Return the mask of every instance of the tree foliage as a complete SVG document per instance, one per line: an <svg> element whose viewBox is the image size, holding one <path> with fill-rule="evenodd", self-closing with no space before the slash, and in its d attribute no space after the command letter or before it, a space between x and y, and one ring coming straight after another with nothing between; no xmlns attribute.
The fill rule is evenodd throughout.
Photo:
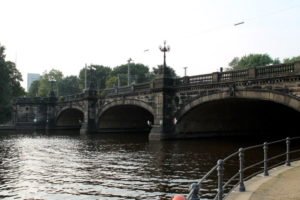
<svg viewBox="0 0 300 200"><path fill-rule="evenodd" d="M85 87L85 75L86 73L87 82L88 85L91 80L95 85L95 86L97 89L101 89L106 88L106 81L108 78L111 72L112 71L110 67L99 65L91 65L86 68L82 68L80 71L79 76L80 84L80 88L82 91Z"/></svg>
<svg viewBox="0 0 300 200"><path fill-rule="evenodd" d="M13 99L16 97L24 95L25 93L24 89L22 88L20 83L22 80L22 76L20 72L16 69L15 63L8 61L5 60L5 47L0 45L0 123L2 123L9 120L11 116L12 104Z"/></svg>
<svg viewBox="0 0 300 200"><path fill-rule="evenodd" d="M111 88L117 86L118 81L118 77L114 76L110 76L106 81L106 84L107 88Z"/></svg>
<svg viewBox="0 0 300 200"><path fill-rule="evenodd" d="M57 89L58 87L58 92L60 96L70 95L78 93L82 92L81 91L79 85L79 78L75 76L68 76L64 78L59 82L58 81Z"/></svg>
<svg viewBox="0 0 300 200"><path fill-rule="evenodd" d="M91 80L92 81L97 89L101 89L113 87L118 85L118 78L120 81L120 86L123 86L128 85L128 64L124 64L117 66L112 69L110 67L99 65L91 65L87 67L87 69L83 68L81 69L79 74L80 84L80 88L83 89L85 88L85 70L86 72L87 80L87 84L89 84ZM146 82L151 80L151 74L148 67L142 64L138 63L131 63L129 64L130 70L130 76L131 84L134 83L141 83Z"/></svg>
<svg viewBox="0 0 300 200"><path fill-rule="evenodd" d="M283 61L283 63L292 63L298 61L299 63L300 59L300 56L296 56L296 57L289 58L285 58Z"/></svg>
<svg viewBox="0 0 300 200"><path fill-rule="evenodd" d="M59 89L57 86L59 86L61 81L62 81L63 77L63 75L61 71L54 69L53 69L49 71L50 72L45 71L39 81L40 83L39 82L38 96L40 96L44 97L48 96L51 90L51 85L50 81L53 81L53 85L55 85L56 87L56 91L59 91Z"/></svg>
<svg viewBox="0 0 300 200"><path fill-rule="evenodd" d="M168 66L167 65L165 70L167 71L165 73L171 77L175 78L176 76L177 78L177 75L174 69ZM153 71L152 78L154 78L157 74L158 76L159 72L163 66L164 65L158 65L157 67L153 67L152 69Z"/></svg>
<svg viewBox="0 0 300 200"><path fill-rule="evenodd" d="M277 59L273 59L267 54L248 54L250 55L246 55L240 58L238 57L233 58L233 59L229 64L229 70L236 70L250 68L256 67L260 67L273 64L279 64L281 60Z"/></svg>
<svg viewBox="0 0 300 200"><path fill-rule="evenodd" d="M136 83L141 83L150 81L150 78L149 73L150 75L149 69L148 67L142 64L138 63L131 63L129 64L130 72L130 79L131 83L129 84ZM110 75L112 77L118 77L119 75L120 80L120 84L121 86L128 85L128 64L124 64L113 68L113 69Z"/></svg>
<svg viewBox="0 0 300 200"><path fill-rule="evenodd" d="M34 97L38 96L38 93L40 84L40 80L36 80L32 82L28 91L27 95L30 97Z"/></svg>

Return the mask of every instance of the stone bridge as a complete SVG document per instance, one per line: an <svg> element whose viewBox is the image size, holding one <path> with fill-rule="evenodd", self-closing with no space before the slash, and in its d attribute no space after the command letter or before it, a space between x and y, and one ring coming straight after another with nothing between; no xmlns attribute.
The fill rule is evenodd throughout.
<svg viewBox="0 0 300 200"><path fill-rule="evenodd" d="M166 65L162 66L160 73L153 81L141 84L135 84L128 87L118 87L97 91L91 87L78 94L57 98L53 94L45 98L38 97L34 98L19 98L15 101L14 112L14 122L17 129L35 128L40 129L80 129L80 133L99 132L149 132L149 140L157 140L177 138L204 137L218 135L229 135L245 133L257 134L268 133L295 133L299 130L298 125L300 117L300 62L267 66L235 71L215 72L210 74L172 78L164 70Z"/></svg>

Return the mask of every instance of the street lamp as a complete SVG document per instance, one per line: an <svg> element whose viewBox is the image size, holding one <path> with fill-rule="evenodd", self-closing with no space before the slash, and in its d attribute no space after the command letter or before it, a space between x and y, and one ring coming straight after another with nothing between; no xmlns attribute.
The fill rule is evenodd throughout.
<svg viewBox="0 0 300 200"><path fill-rule="evenodd" d="M87 89L87 64L85 64L85 89Z"/></svg>
<svg viewBox="0 0 300 200"><path fill-rule="evenodd" d="M184 76L187 76L187 67L184 67Z"/></svg>
<svg viewBox="0 0 300 200"><path fill-rule="evenodd" d="M98 78L95 75L97 68L92 64L91 63L88 67L87 64L85 64L84 73L84 84L85 90L96 89L97 89L95 84L93 83L96 82L98 88L98 84L96 80L95 82L95 77Z"/></svg>
<svg viewBox="0 0 300 200"><path fill-rule="evenodd" d="M133 61L130 57L128 60L128 85L129 87L131 83L130 76L130 62Z"/></svg>
<svg viewBox="0 0 300 200"><path fill-rule="evenodd" d="M54 89L54 85L55 81L56 81L54 77L49 77L50 87L50 91L49 95L52 97L55 96Z"/></svg>
<svg viewBox="0 0 300 200"><path fill-rule="evenodd" d="M162 47L163 46L159 46L159 49L163 52L164 56L164 61L163 66L161 72L161 74L165 74L166 62L166 52L169 52L170 50L170 46L168 46L166 45L166 41L164 41L164 46Z"/></svg>

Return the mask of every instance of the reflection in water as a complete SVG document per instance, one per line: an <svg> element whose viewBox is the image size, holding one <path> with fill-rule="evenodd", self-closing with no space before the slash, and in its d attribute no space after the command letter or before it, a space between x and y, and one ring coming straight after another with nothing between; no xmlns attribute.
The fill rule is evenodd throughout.
<svg viewBox="0 0 300 200"><path fill-rule="evenodd" d="M82 136L77 133L69 134L0 134L0 155L1 159L0 168L0 199L27 199L31 198L38 199L108 199L112 200L116 199L170 199L174 193L186 193L190 184L196 181L213 166L218 158L223 157L236 150L240 146L249 145L258 141L246 142L218 139L154 142L148 142L147 135L132 134L128 135L123 134Z"/></svg>

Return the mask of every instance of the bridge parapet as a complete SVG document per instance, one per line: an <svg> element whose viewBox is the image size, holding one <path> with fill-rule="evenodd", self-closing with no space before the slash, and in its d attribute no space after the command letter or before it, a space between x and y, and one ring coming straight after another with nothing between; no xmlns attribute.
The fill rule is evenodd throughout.
<svg viewBox="0 0 300 200"><path fill-rule="evenodd" d="M224 72L217 72L209 74L193 76L188 76L180 78L176 80L176 86L179 87L185 85L192 85L207 84L218 83L242 81L254 80L256 79L271 78L287 76L295 75L299 75L300 71L300 61L295 63L281 64L262 67L245 69L241 70L237 70Z"/></svg>
<svg viewBox="0 0 300 200"><path fill-rule="evenodd" d="M85 94L84 93L80 93L78 94L63 96L60 98L60 101L70 102L71 101L82 100L85 96Z"/></svg>
<svg viewBox="0 0 300 200"><path fill-rule="evenodd" d="M282 64L269 66L258 68L256 70L256 77L259 78L264 78L269 77L267 78L273 77L284 76L294 74L296 71L296 63L289 63L287 64Z"/></svg>
<svg viewBox="0 0 300 200"><path fill-rule="evenodd" d="M147 83L135 84L134 84L130 86L119 87L109 88L99 91L102 96L110 96L126 94L131 93L133 94L140 93L150 92L151 86L151 82L145 82Z"/></svg>
<svg viewBox="0 0 300 200"><path fill-rule="evenodd" d="M45 102L45 99L47 98L39 97L31 97L33 98L27 97L19 97L14 101L19 104L26 103L41 103Z"/></svg>
<svg viewBox="0 0 300 200"><path fill-rule="evenodd" d="M15 99L15 104L45 104L51 102L55 102L57 100L56 97L19 97Z"/></svg>

